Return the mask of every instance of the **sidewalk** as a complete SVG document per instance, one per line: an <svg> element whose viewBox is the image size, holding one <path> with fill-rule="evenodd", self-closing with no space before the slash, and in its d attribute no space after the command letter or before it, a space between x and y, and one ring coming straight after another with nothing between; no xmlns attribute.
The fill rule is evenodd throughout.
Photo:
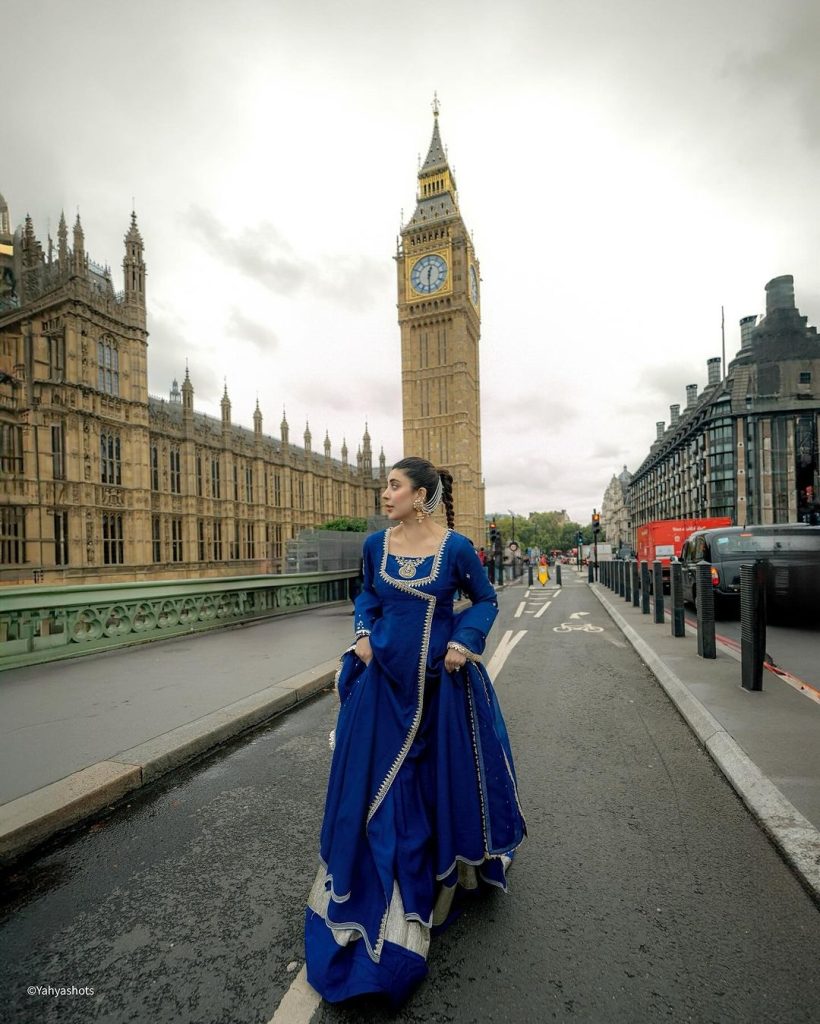
<svg viewBox="0 0 820 1024"><path fill-rule="evenodd" d="M770 672L764 672L762 692L748 692L741 687L741 669L738 651L718 642L716 660L699 658L696 632L687 624L685 638L673 638L668 616L663 624L655 624L652 615L646 615L603 585L596 582L590 588L657 679L727 779L814 896L820 902L820 705Z"/></svg>

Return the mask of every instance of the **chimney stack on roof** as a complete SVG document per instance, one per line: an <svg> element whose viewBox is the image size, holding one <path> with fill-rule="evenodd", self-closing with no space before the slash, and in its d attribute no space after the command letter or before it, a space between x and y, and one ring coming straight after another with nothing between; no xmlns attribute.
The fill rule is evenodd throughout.
<svg viewBox="0 0 820 1024"><path fill-rule="evenodd" d="M757 319L756 315L743 317L740 321L741 343L741 351L745 350L751 347L752 343L752 332L756 325Z"/></svg>
<svg viewBox="0 0 820 1024"><path fill-rule="evenodd" d="M674 427L679 422L680 416L680 404L674 404L670 406L670 425Z"/></svg>
<svg viewBox="0 0 820 1024"><path fill-rule="evenodd" d="M722 360L720 356L710 358L707 362L707 386L718 385L721 379L721 368Z"/></svg>
<svg viewBox="0 0 820 1024"><path fill-rule="evenodd" d="M664 421L656 421L657 440L661 440L665 431L665 425Z"/></svg>
<svg viewBox="0 0 820 1024"><path fill-rule="evenodd" d="M686 386L686 409L691 409L696 405L698 396L698 388L697 384L691 384Z"/></svg>
<svg viewBox="0 0 820 1024"><path fill-rule="evenodd" d="M776 310L795 308L794 287L794 280L793 275L786 275L772 279L766 284L766 311L767 315Z"/></svg>

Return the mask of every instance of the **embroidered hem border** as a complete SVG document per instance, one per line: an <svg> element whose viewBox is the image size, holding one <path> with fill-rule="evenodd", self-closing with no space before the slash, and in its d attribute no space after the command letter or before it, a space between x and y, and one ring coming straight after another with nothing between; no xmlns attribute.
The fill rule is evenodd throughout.
<svg viewBox="0 0 820 1024"><path fill-rule="evenodd" d="M431 929L444 923L449 915L458 885L470 892L477 889L480 879L505 891L507 887L485 876L479 867L487 861L471 862L458 857L453 866L458 868L458 878L454 884L441 886L429 919L425 923L414 914L406 914L398 884L394 879L391 899L383 921L376 947L371 946L364 926L356 922L336 923L328 920L327 915L332 896L328 883L333 881L323 864L319 867L308 897L308 907L322 917L338 945L343 947L354 941L363 939L369 958L378 964L384 942L390 942L426 959L429 950ZM512 858L506 854L500 856L505 874Z"/></svg>

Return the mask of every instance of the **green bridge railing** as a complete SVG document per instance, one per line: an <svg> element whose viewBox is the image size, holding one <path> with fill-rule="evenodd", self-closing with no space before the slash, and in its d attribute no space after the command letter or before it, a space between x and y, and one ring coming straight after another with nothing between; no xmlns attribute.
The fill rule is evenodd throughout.
<svg viewBox="0 0 820 1024"><path fill-rule="evenodd" d="M0 591L0 670L42 663L237 624L348 599L348 581L357 575L355 569L342 571L204 579L53 587L19 586Z"/></svg>

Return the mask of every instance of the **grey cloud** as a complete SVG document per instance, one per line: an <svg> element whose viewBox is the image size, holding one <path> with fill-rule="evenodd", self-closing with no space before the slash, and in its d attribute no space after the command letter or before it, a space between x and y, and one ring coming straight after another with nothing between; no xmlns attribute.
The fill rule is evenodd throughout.
<svg viewBox="0 0 820 1024"><path fill-rule="evenodd" d="M198 399L211 399L221 394L222 382L207 361L201 359L201 350L188 342L171 318L155 313L149 319L149 349L148 353L149 391L159 397L168 398L174 378L181 384L185 374L186 358L190 357L189 372L195 393L195 406Z"/></svg>
<svg viewBox="0 0 820 1024"><path fill-rule="evenodd" d="M820 144L820 120L817 115L818 97L820 93L820 63L817 59L817 41L820 36L820 7L813 3L779 8L770 48L751 57L736 58L728 64L728 71L739 78L754 99L765 104L775 98L786 101L787 109L796 111L806 141L813 146Z"/></svg>
<svg viewBox="0 0 820 1024"><path fill-rule="evenodd" d="M303 402L307 407L323 410L332 410L339 413L360 412L363 425L366 417L380 414L388 418L396 416L400 409L400 387L397 381L386 387L382 379L358 377L355 389L339 387L338 379L331 366L325 365L321 371L308 374L292 383L288 393L296 400ZM362 395L367 395L365 405Z"/></svg>
<svg viewBox="0 0 820 1024"><path fill-rule="evenodd" d="M505 429L512 434L525 433L547 429L555 429L578 416L577 405L558 397L555 389L532 386L525 382L520 383L505 381L500 390L485 379L482 396L482 414L485 419L494 419L505 424Z"/></svg>
<svg viewBox="0 0 820 1024"><path fill-rule="evenodd" d="M599 441L593 447L591 454L592 459L596 460L609 461L616 464L620 458L622 466L623 461L624 449L622 445L615 443L603 441Z"/></svg>
<svg viewBox="0 0 820 1024"><path fill-rule="evenodd" d="M236 338L250 342L267 354L272 352L280 345L277 336L266 326L246 316L236 307L232 307L226 326L228 333Z"/></svg>
<svg viewBox="0 0 820 1024"><path fill-rule="evenodd" d="M296 254L289 241L268 221L235 235L207 209L194 204L183 217L183 224L211 248L216 244L228 264L236 266L242 274L280 296L310 295L311 301L324 299L353 311L360 311L369 307L383 295L390 279L390 268L379 261L366 257L324 257L317 263Z"/></svg>
<svg viewBox="0 0 820 1024"><path fill-rule="evenodd" d="M660 404L664 402L685 404L686 385L697 382L699 392L706 384L706 364L701 369L693 362L676 362L646 368L638 375L636 392L640 400L649 405L653 404L653 395Z"/></svg>

